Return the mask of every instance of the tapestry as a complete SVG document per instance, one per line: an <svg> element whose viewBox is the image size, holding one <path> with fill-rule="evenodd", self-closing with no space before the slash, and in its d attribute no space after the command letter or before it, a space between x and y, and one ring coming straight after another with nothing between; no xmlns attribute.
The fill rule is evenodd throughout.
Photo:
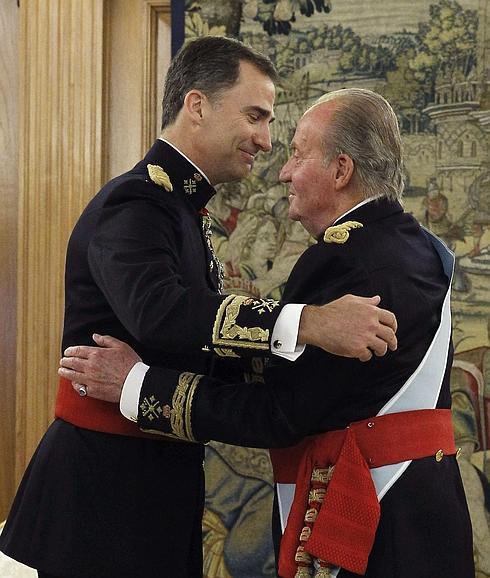
<svg viewBox="0 0 490 578"><path fill-rule="evenodd" d="M451 381L456 444L463 449L459 462L473 525L477 578L490 577L490 461L488 450L490 439L490 147L490 2L484 0L285 0L187 0L185 7L185 39L210 34L234 36L270 56L282 77L275 106L276 121L272 124L273 153L259 155L249 180L224 186L210 204L215 248L226 269L226 291L256 297L279 298L293 264L313 240L299 223L287 220L287 187L278 182L279 170L288 158L288 146L301 113L325 92L346 87L364 87L380 93L392 102L403 133L407 178L403 205L427 227L442 238L457 255L452 297L455 355ZM270 524L273 489L267 452L212 443L206 449L207 494L204 521L205 574L206 578L251 578L275 576ZM251 379L260 379L262 362L255 359Z"/></svg>

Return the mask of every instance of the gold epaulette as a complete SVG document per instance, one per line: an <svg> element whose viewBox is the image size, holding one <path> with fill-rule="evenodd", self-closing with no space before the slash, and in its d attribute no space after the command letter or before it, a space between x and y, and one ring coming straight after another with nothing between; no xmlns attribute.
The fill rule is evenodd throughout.
<svg viewBox="0 0 490 578"><path fill-rule="evenodd" d="M147 168L150 179L156 184L160 186L164 187L167 192L173 192L173 187L169 175L158 165L147 164Z"/></svg>
<svg viewBox="0 0 490 578"><path fill-rule="evenodd" d="M341 224L332 226L327 228L324 234L323 239L325 243L329 243L344 244L349 238L349 232L351 229L362 228L363 224L359 222L355 221L347 221Z"/></svg>

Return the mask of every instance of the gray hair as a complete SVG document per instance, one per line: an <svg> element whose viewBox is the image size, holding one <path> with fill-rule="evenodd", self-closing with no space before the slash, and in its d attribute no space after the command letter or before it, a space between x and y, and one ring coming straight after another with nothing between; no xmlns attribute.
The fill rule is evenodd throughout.
<svg viewBox="0 0 490 578"><path fill-rule="evenodd" d="M390 104L380 95L370 90L357 88L347 88L325 94L316 101L312 108L325 102L334 101L338 105L333 112L324 141L326 152L326 162L330 162L335 156L344 153L354 161L354 174L365 198L373 196L383 196L393 200L401 200L404 187L404 170L402 154L402 142L397 118Z"/></svg>

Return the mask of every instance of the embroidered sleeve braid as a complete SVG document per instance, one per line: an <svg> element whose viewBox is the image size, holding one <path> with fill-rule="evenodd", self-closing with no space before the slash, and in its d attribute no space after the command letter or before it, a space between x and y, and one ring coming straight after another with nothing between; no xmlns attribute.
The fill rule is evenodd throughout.
<svg viewBox="0 0 490 578"><path fill-rule="evenodd" d="M245 296L229 295L223 302L218 310L213 329L212 341L216 354L224 356L232 356L232 353L243 348L247 349L264 350L269 350L270 330L262 328L269 325L267 319L275 308L280 304L276 301L271 299L255 299Z"/></svg>
<svg viewBox="0 0 490 578"><path fill-rule="evenodd" d="M144 427L144 423L141 423L141 430L151 433L157 433L169 437L191 442L197 441L194 437L192 429L192 403L196 389L203 375L188 372L180 373L179 379L172 396L171 407L168 405L161 406L162 401L156 401L154 394L150 400L152 404L149 408L153 408L157 407L158 413L149 414L147 407L147 397L140 406L140 416L151 423L150 427ZM158 425L153 422L158 419ZM159 429L155 429L156 424Z"/></svg>

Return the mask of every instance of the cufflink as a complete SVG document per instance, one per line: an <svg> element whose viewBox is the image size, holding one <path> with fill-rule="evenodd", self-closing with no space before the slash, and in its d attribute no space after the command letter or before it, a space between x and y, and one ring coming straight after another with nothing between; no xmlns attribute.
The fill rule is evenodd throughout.
<svg viewBox="0 0 490 578"><path fill-rule="evenodd" d="M275 340L273 343L273 347L276 349L280 349L282 346L283 345L281 341L279 340Z"/></svg>

